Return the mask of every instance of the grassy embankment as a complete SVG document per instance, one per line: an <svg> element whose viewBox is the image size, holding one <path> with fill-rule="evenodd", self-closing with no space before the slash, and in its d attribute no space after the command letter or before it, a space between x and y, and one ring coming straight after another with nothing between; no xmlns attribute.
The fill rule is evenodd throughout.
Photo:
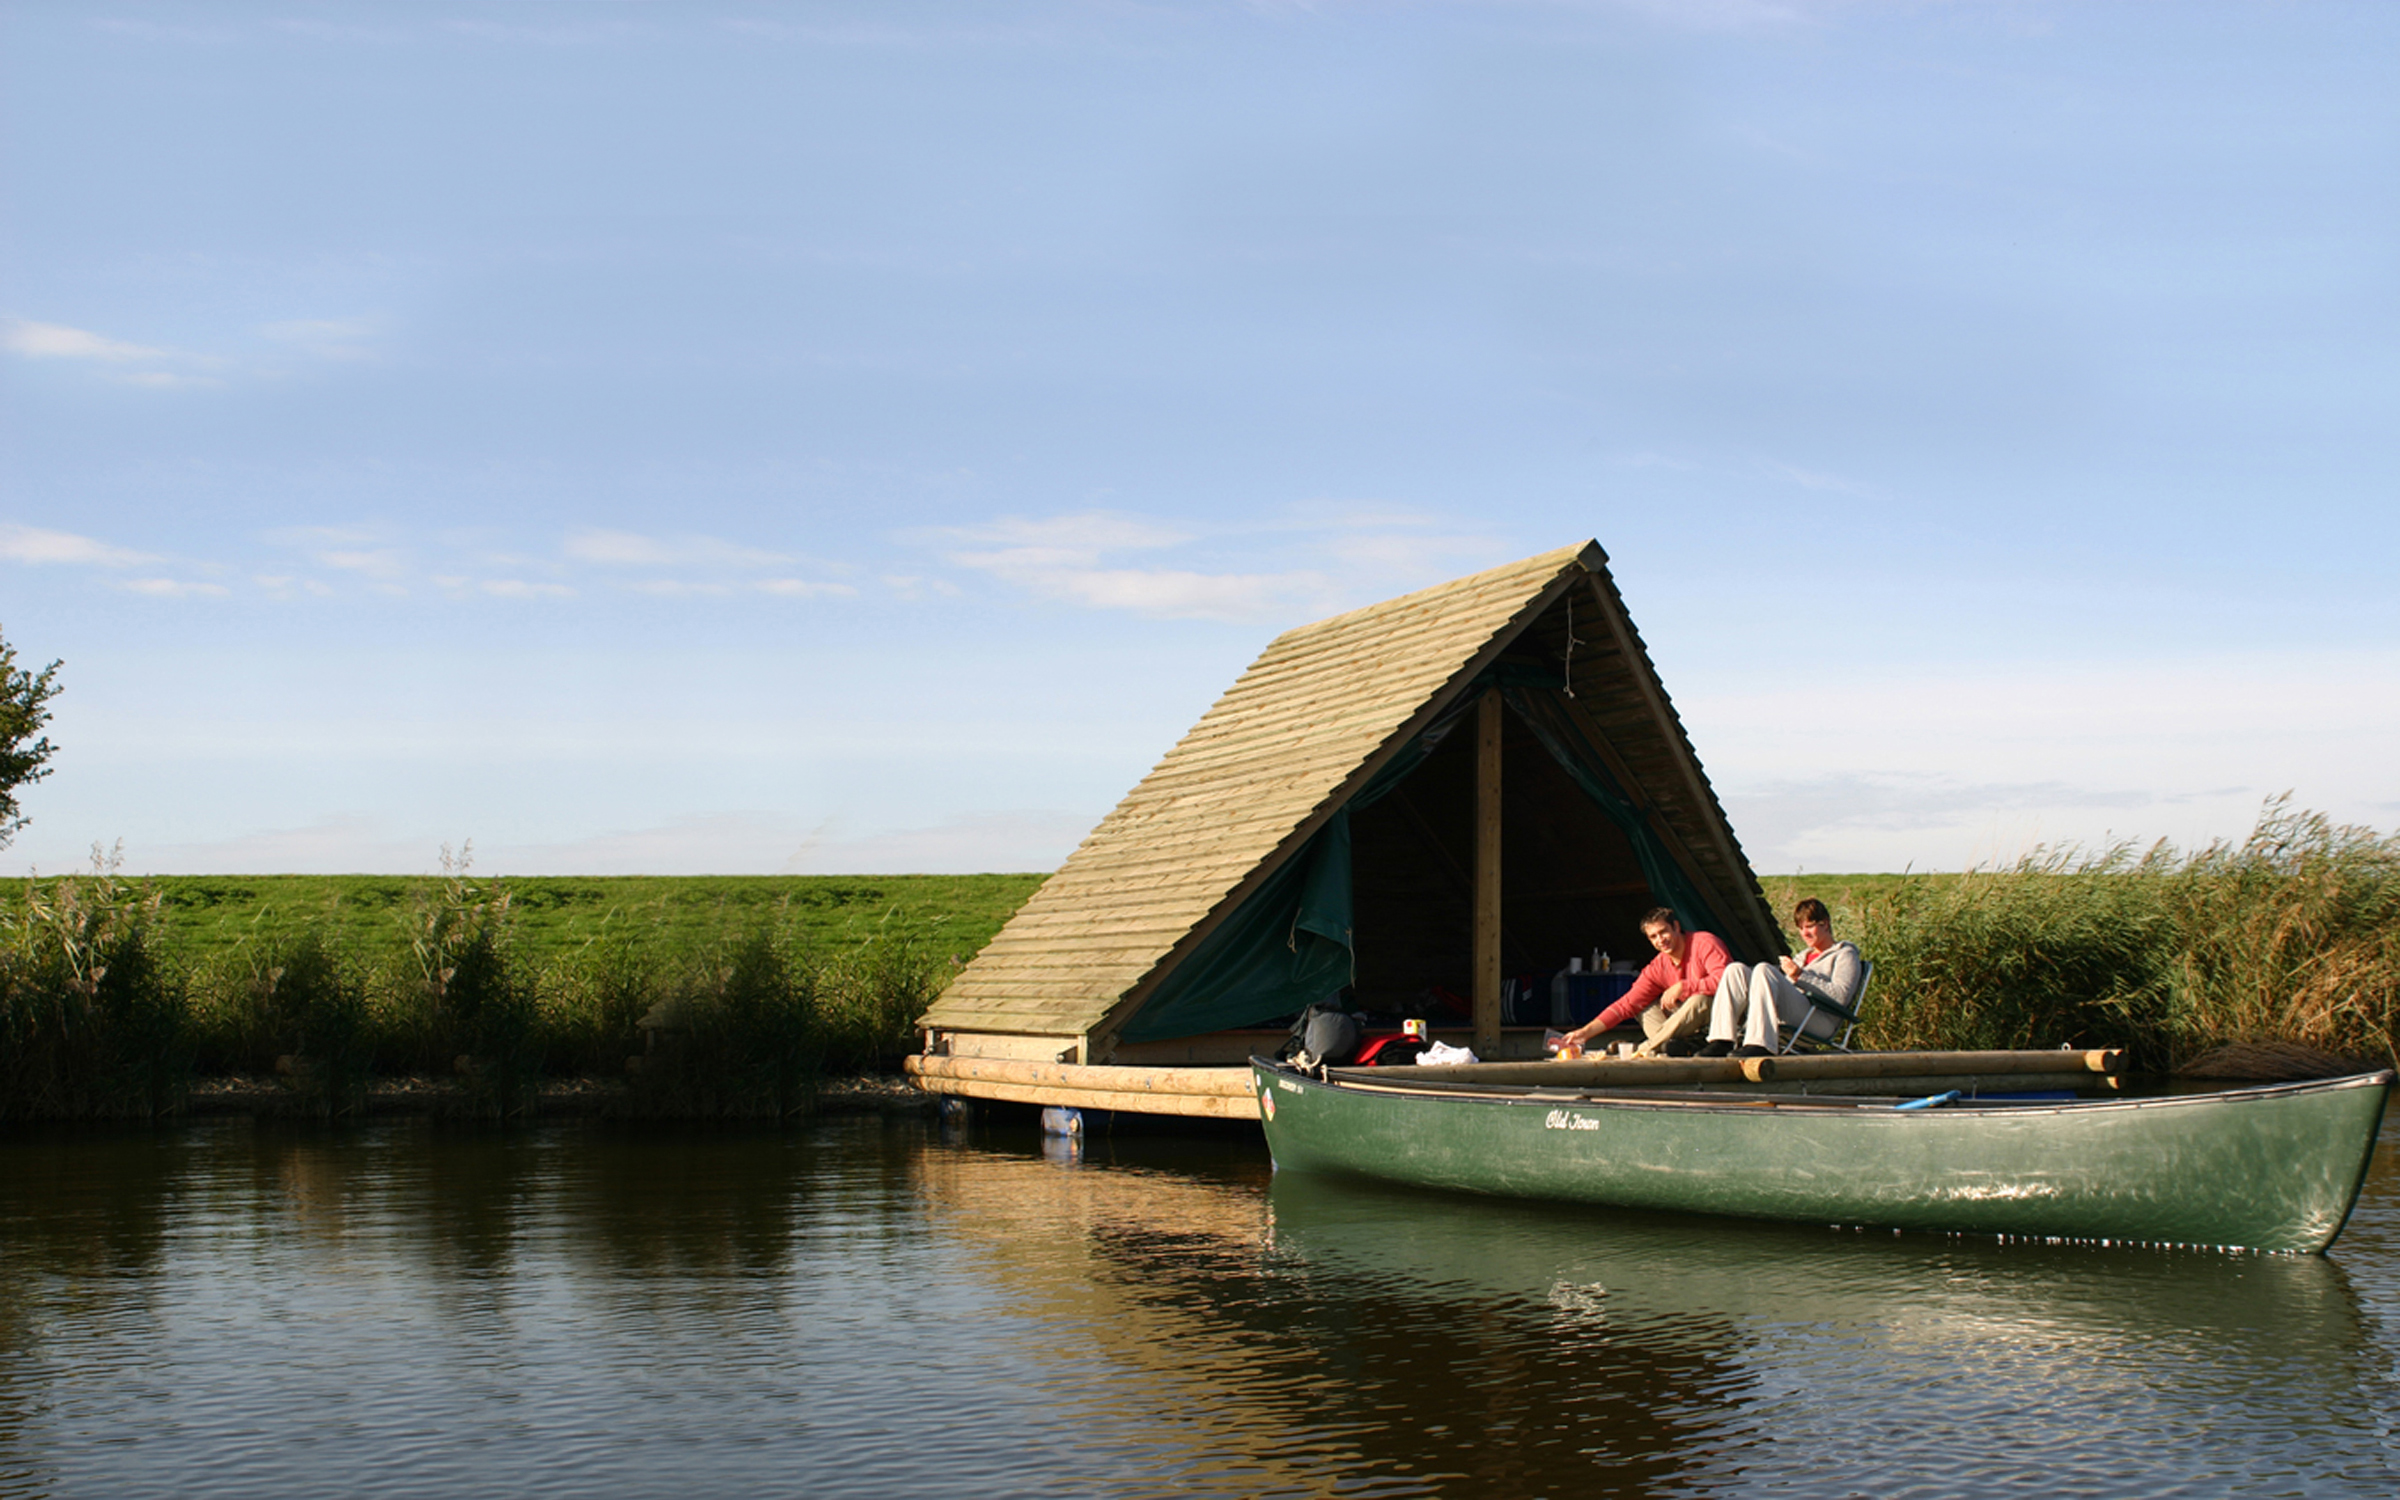
<svg viewBox="0 0 2400 1500"><path fill-rule="evenodd" d="M27 884L0 911L0 1118L149 1113L173 1105L194 1076L282 1072L296 1108L334 1115L357 1109L371 1079L411 1074L463 1078L472 1107L504 1116L522 1108L540 1078L629 1076L628 1057L643 1057L622 1107L668 1115L767 1115L803 1108L823 1075L884 1067L911 1047L913 1017L1039 883L1040 876L582 878L168 877L131 883L103 872Z"/></svg>
<svg viewBox="0 0 2400 1500"><path fill-rule="evenodd" d="M804 1106L822 1075L885 1066L912 1045L911 1022L960 961L978 949L1039 882L1040 876L414 880L378 877L170 877L134 885L102 873L28 884L0 907L0 1117L146 1113L175 1104L194 1076L272 1072L281 1058L294 1107L337 1115L357 1107L371 1078L414 1074L462 1077L475 1108L508 1114L542 1077L628 1077L627 1057L643 1056L623 1107L672 1114L779 1114ZM2012 867L1956 874L1768 878L1766 894L1780 916L1798 895L1819 895L1878 968L1861 1042L1884 1048L2125 1046L2142 1069L2164 1069L2224 1043L2286 1041L2365 1060L2391 1060L2400 1041L2400 841L2276 806L2248 840L2183 855L2166 848L2038 855ZM653 1049L644 1016L672 1023Z"/></svg>

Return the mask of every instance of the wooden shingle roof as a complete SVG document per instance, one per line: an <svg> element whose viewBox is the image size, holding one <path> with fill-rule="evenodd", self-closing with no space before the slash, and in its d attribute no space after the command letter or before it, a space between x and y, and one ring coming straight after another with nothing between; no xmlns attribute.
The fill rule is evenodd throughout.
<svg viewBox="0 0 2400 1500"><path fill-rule="evenodd" d="M1066 1037L1092 1036L1122 1022L1184 956L1556 601L1575 591L1576 636L1594 642L1576 666L1579 690L1588 673L1611 678L1604 712L1624 722L1602 726L1641 785L1667 787L1646 797L1686 863L1722 891L1741 890L1762 917L1755 886L1616 594L1597 543L1568 547L1294 629L1277 638L1085 840L921 1018L925 1027Z"/></svg>

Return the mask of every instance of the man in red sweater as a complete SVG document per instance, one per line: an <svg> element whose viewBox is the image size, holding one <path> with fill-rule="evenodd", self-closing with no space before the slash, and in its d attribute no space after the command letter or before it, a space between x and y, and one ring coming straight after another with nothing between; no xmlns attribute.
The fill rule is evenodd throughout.
<svg viewBox="0 0 2400 1500"><path fill-rule="evenodd" d="M1705 1001L1713 996L1730 959L1722 940L1704 931L1686 932L1673 910L1660 906L1643 917L1644 934L1658 952L1624 995L1589 1022L1566 1035L1578 1044L1641 1016L1647 1036L1660 1041L1678 1008L1686 1001Z"/></svg>

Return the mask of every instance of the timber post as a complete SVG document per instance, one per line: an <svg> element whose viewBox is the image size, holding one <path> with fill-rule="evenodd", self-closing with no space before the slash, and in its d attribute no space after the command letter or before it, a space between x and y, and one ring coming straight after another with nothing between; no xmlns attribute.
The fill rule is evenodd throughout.
<svg viewBox="0 0 2400 1500"><path fill-rule="evenodd" d="M1481 1055L1495 1056L1501 1037L1502 1016L1501 937L1502 892L1501 845L1502 699L1496 687L1483 693L1477 708L1476 827L1474 889L1472 1017L1474 1045Z"/></svg>

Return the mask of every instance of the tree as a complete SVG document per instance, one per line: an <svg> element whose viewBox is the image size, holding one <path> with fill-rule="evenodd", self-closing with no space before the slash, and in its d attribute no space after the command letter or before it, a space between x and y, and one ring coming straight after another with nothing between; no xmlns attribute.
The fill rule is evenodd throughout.
<svg viewBox="0 0 2400 1500"><path fill-rule="evenodd" d="M5 846L26 821L18 809L17 788L46 777L53 746L41 731L50 718L48 703L60 691L55 678L61 663L55 660L37 674L18 667L16 650L0 634L0 848Z"/></svg>

